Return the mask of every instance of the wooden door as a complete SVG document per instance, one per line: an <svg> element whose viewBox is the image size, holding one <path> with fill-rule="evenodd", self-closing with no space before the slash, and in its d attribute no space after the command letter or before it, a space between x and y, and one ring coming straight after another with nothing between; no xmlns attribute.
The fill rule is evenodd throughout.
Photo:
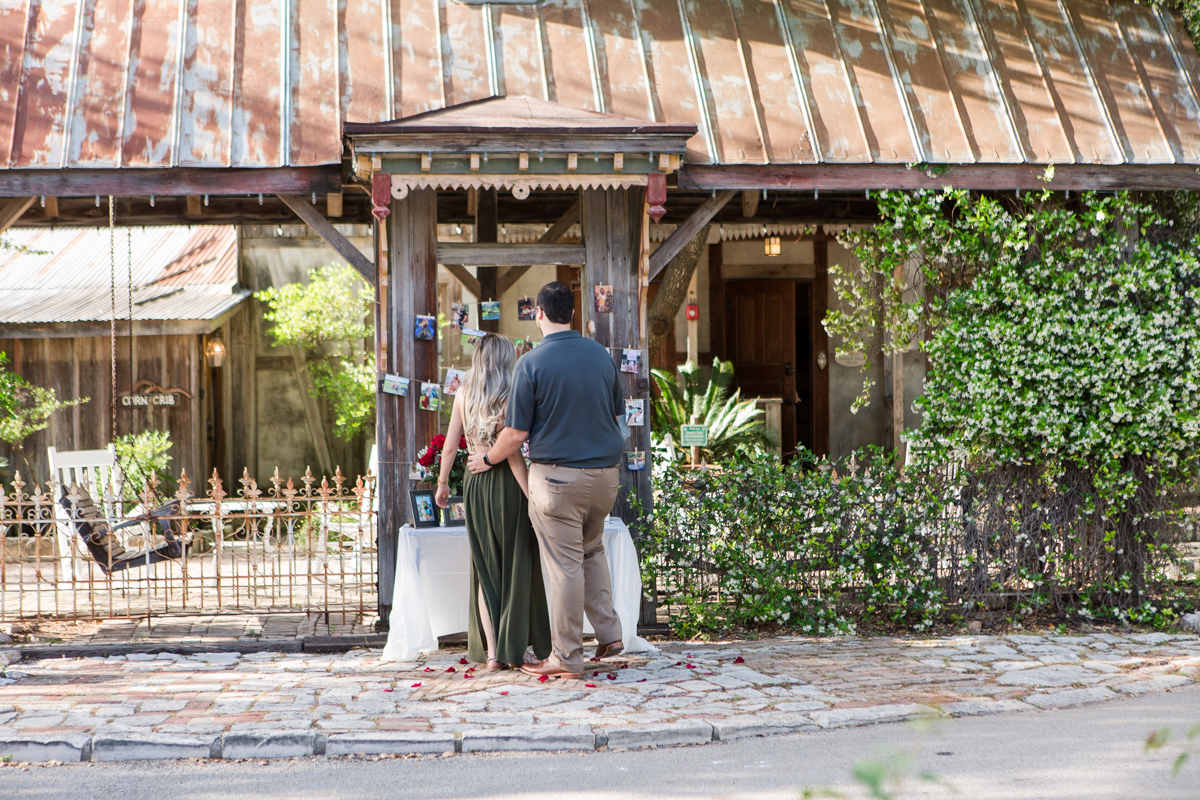
<svg viewBox="0 0 1200 800"><path fill-rule="evenodd" d="M766 280L762 281L729 281L724 283L725 356L733 362L737 386L746 398L762 397L781 398L783 402L781 421L781 447L785 458L795 452L797 442L811 437L811 425L803 425L797 410L804 406L799 389L811 390L811 383L807 379L807 361L797 349L807 345L807 313L802 313L804 320L797 320L798 311L805 312L808 304L808 287L792 281ZM806 410L811 410L811 397Z"/></svg>

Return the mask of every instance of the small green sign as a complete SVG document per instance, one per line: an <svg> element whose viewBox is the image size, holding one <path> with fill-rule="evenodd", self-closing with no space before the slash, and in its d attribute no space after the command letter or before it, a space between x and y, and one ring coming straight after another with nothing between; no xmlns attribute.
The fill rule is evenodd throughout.
<svg viewBox="0 0 1200 800"><path fill-rule="evenodd" d="M705 425L681 425L681 446L688 447L706 447L708 442L707 429Z"/></svg>

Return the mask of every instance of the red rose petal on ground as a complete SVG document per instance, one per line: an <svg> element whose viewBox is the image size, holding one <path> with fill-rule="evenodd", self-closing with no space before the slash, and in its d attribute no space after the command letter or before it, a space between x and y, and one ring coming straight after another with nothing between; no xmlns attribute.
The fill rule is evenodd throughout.
<svg viewBox="0 0 1200 800"><path fill-rule="evenodd" d="M466 658L460 658L459 662L457 662L461 665L465 665L469 663L468 662Z"/></svg>
<svg viewBox="0 0 1200 800"><path fill-rule="evenodd" d="M543 675L538 678L539 683L540 682L546 682L549 680L549 676Z"/></svg>
<svg viewBox="0 0 1200 800"><path fill-rule="evenodd" d="M734 663L738 664L745 663L745 659L743 657L739 656L734 659Z"/></svg>
<svg viewBox="0 0 1200 800"><path fill-rule="evenodd" d="M455 673L458 671L452 666L447 668L445 671L447 673Z"/></svg>
<svg viewBox="0 0 1200 800"><path fill-rule="evenodd" d="M624 669L628 668L629 665L627 664L622 664L621 666L620 664L620 669Z"/></svg>
<svg viewBox="0 0 1200 800"><path fill-rule="evenodd" d="M470 679L475 677L475 676L471 674L468 672L469 673L464 673L462 677L465 679Z"/></svg>
<svg viewBox="0 0 1200 800"><path fill-rule="evenodd" d="M586 686L584 687L591 688L597 688L596 684L588 683L584 685Z"/></svg>
<svg viewBox="0 0 1200 800"><path fill-rule="evenodd" d="M393 690L392 688L388 688L383 690L385 692L392 692Z"/></svg>
<svg viewBox="0 0 1200 800"><path fill-rule="evenodd" d="M689 663L686 666L687 669L696 669L695 665Z"/></svg>
<svg viewBox="0 0 1200 800"><path fill-rule="evenodd" d="M675 666L679 666L683 664L683 662L681 661L677 662L676 662Z"/></svg>
<svg viewBox="0 0 1200 800"><path fill-rule="evenodd" d="M425 667L427 668L424 668L423 672L430 672L435 671L431 668L429 667Z"/></svg>
<svg viewBox="0 0 1200 800"><path fill-rule="evenodd" d="M636 682L645 682L649 679L643 678L641 679L640 679Z"/></svg>
<svg viewBox="0 0 1200 800"><path fill-rule="evenodd" d="M608 673L606 677L610 680L615 680L617 676L615 673Z"/></svg>
<svg viewBox="0 0 1200 800"><path fill-rule="evenodd" d="M593 677L597 677L599 673L597 672L599 671L595 671L592 673Z"/></svg>
<svg viewBox="0 0 1200 800"><path fill-rule="evenodd" d="M510 693L507 691L502 691L498 693L501 695L507 695Z"/></svg>
<svg viewBox="0 0 1200 800"><path fill-rule="evenodd" d="M411 685L411 688L416 688L421 686L423 684L420 682L416 682Z"/></svg>

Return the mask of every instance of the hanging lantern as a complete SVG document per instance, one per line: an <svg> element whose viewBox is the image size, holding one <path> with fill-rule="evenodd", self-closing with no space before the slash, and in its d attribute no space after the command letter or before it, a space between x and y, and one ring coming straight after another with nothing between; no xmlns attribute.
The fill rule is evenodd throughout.
<svg viewBox="0 0 1200 800"><path fill-rule="evenodd" d="M225 349L221 340L218 336L210 339L206 347L206 354L209 358L212 366L215 368L221 367L225 356Z"/></svg>
<svg viewBox="0 0 1200 800"><path fill-rule="evenodd" d="M779 256L781 253L781 246L780 237L776 236L769 236L764 239L764 251L765 255L773 257Z"/></svg>

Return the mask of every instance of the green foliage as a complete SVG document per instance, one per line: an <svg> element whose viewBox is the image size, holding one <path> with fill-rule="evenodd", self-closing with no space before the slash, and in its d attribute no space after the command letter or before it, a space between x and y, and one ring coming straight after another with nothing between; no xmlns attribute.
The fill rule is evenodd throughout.
<svg viewBox="0 0 1200 800"><path fill-rule="evenodd" d="M277 346L294 347L315 351L332 342L349 342L363 339L372 333L364 322L371 309L371 301L355 271L346 265L330 265L313 270L308 284L295 283L256 292L255 297L271 309L263 318L274 323L271 334Z"/></svg>
<svg viewBox="0 0 1200 800"><path fill-rule="evenodd" d="M1185 732L1182 741L1176 743L1174 732L1169 728L1164 727L1155 731L1148 737L1145 747L1146 752L1170 749L1175 751L1172 763L1172 776L1176 777L1191 756L1196 747L1196 742L1200 740L1200 724Z"/></svg>
<svg viewBox="0 0 1200 800"><path fill-rule="evenodd" d="M162 481L167 475L167 469L172 458L169 453L171 446L170 433L165 431L146 431L136 434L129 434L118 437L114 443L121 472L124 478L123 487L123 494L126 501L137 502L139 495L151 481L153 476L155 480Z"/></svg>
<svg viewBox="0 0 1200 800"><path fill-rule="evenodd" d="M682 635L724 631L739 625L779 624L813 635L856 631L855 619L887 620L919 630L928 628L942 610L945 595L937 579L935 554L946 506L932 484L917 475L903 476L875 450L859 453L870 465L860 472L850 468L840 479L827 463L817 470L800 457L785 465L772 458L737 459L718 472L685 474L666 468L654 470L655 514L642 546L645 580L664 596L674 628Z"/></svg>
<svg viewBox="0 0 1200 800"><path fill-rule="evenodd" d="M1183 20L1189 35L1196 47L1200 50L1200 0L1150 0L1149 5L1161 6L1178 11Z"/></svg>
<svg viewBox="0 0 1200 800"><path fill-rule="evenodd" d="M668 432L676 444L680 443L681 425L692 424L692 419L708 428L708 447L700 449L702 456L711 464L739 455L751 453L758 447L772 445L771 438L754 400L741 400L740 390L729 393L734 378L733 363L714 358L710 380L704 385L699 367L691 360L677 368L683 385L664 370L652 369L651 373L659 389L660 397L653 400L654 432L662 440ZM686 462L691 458L689 448L676 447L677 459Z"/></svg>
<svg viewBox="0 0 1200 800"><path fill-rule="evenodd" d="M8 361L6 353L0 351L0 441L12 447L21 457L32 475L33 469L22 447L24 440L31 435L47 427L53 413L89 401L86 397L68 401L59 400L54 389L34 386L19 375L4 368Z"/></svg>
<svg viewBox="0 0 1200 800"><path fill-rule="evenodd" d="M362 340L372 333L367 323L373 302L354 270L346 265L331 265L314 270L308 284L290 284L257 292L255 296L271 310L263 315L265 319L275 323L270 330L276 346L301 348L316 357L306 362L314 396L329 398L336 414L335 433L346 440L374 424L376 373L373 353L362 353Z"/></svg>

